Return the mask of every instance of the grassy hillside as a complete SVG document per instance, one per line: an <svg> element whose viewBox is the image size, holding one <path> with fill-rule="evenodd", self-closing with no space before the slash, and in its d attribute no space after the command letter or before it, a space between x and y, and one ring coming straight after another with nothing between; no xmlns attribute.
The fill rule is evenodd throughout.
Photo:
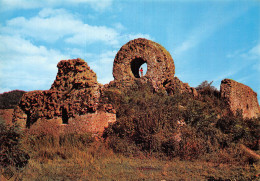
<svg viewBox="0 0 260 181"><path fill-rule="evenodd" d="M192 180L223 180L227 179L236 180L257 180L257 170L259 170L259 163L249 164L243 161L223 162L223 159L230 157L230 152L223 151L219 153L215 153L215 157L213 162L205 159L195 159L192 161L186 160L179 157L172 158L166 157L157 157L152 155L148 155L141 152L137 155L126 156L125 153L115 153L107 142L103 140L97 140L93 138L88 134L82 135L75 134L55 135L55 131L44 134L33 134L28 130L22 133L18 130L11 128L6 128L9 135L13 135L3 142L15 142L15 145L9 145L9 152L5 151L7 148L2 146L1 155L6 155L10 160L1 158L1 166L6 166L1 168L3 172L8 169L13 173L12 179L33 180ZM222 162L217 160L222 158ZM3 136L0 140L3 141Z"/></svg>
<svg viewBox="0 0 260 181"><path fill-rule="evenodd" d="M50 123L44 128L40 128L36 131L31 129L21 131L17 126L7 127L2 120L0 128L1 166L2 173L9 169L13 174L12 179L35 180L228 180L259 180L259 160L257 156L259 152L259 125L260 119L243 119L239 110L235 116L230 114L226 108L224 101L220 99L218 91L207 84L198 88L201 95L195 98L188 94L177 94L170 96L165 91L154 92L149 86L136 82L129 88L108 88L104 93L102 101L112 103L117 111L117 122L106 129L102 137L94 137L90 134L73 134L65 133L59 136Z"/></svg>
<svg viewBox="0 0 260 181"><path fill-rule="evenodd" d="M229 156L230 160L241 160L238 155L237 145L242 144L254 150L258 150L259 130L259 119L243 119L240 110L234 117L226 108L225 102L220 99L218 91L214 87L206 86L199 89L200 95L195 98L188 94L177 94L170 96L163 92L154 93L148 85L142 85L137 82L132 88L124 89L118 89L112 88L108 89L106 93L107 101L112 102L117 111L117 122L109 127L105 132L104 135L115 152L134 155L140 152L158 157L167 157L171 158L178 157L185 160L202 159L209 155L229 150L234 153L233 157Z"/></svg>

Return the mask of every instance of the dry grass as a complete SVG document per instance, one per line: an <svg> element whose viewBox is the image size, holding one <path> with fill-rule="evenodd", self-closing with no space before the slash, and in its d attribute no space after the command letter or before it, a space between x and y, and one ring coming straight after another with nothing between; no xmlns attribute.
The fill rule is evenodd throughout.
<svg viewBox="0 0 260 181"><path fill-rule="evenodd" d="M227 165L216 165L209 163L196 161L194 162L176 160L168 161L161 161L157 159L146 159L128 158L112 154L97 158L89 153L78 152L78 155L68 159L63 159L58 157L54 159L46 159L45 161L34 159L30 160L29 164L22 172L18 174L18 177L27 180L208 180L209 178L238 180L253 180L255 173L256 168L245 166L247 167Z"/></svg>
<svg viewBox="0 0 260 181"><path fill-rule="evenodd" d="M12 124L12 115L14 110L12 109L0 109L0 119L1 117L4 121L5 119L5 124L11 126Z"/></svg>
<svg viewBox="0 0 260 181"><path fill-rule="evenodd" d="M13 168L14 175L10 180L20 179L21 180L110 180L197 180L259 180L260 163L256 163L249 165L245 159L245 164L237 164L242 162L238 162L236 157L232 158L230 156L229 150L224 150L221 152L216 152L211 155L207 155L210 159L205 156L204 159L196 159L192 161L184 161L177 158L171 160L161 159L152 157L146 157L142 155L131 157L127 157L120 154L115 154L104 141L95 139L89 134L73 134L69 133L58 134L55 125L47 124L50 127L43 127L40 130L41 125L37 128L25 131L21 140L22 149L30 155L29 163L23 168L16 170ZM211 160L209 163L205 160Z"/></svg>
<svg viewBox="0 0 260 181"><path fill-rule="evenodd" d="M31 136L27 136L23 138L25 149L30 152L31 159L26 167L15 173L15 177L24 180L209 180L214 178L216 180L223 180L227 179L234 180L256 180L257 170L259 170L259 164L239 166L240 165L223 164L219 164L202 161L182 161L178 159L168 160L161 160L157 158L139 157L126 157L122 155L113 153L104 142L92 140L88 143L84 145L81 141L77 141L79 135L75 135L60 143L59 140L53 141L50 136L43 137L40 142L28 142Z"/></svg>

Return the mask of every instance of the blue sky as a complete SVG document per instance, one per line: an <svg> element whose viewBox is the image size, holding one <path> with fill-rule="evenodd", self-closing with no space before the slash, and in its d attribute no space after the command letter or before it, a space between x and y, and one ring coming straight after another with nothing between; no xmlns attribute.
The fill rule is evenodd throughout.
<svg viewBox="0 0 260 181"><path fill-rule="evenodd" d="M170 52L175 62L176 74L183 82L195 87L205 80L214 81L213 85L218 88L222 79L230 78L250 86L260 96L260 1L255 0L235 1L213 0L209 1L197 0L124 0L45 0L0 0L0 92L18 89L29 91L34 90L44 90L49 89L55 78L57 71L56 65L62 59L83 58L97 74L99 82L104 84L113 80L112 69L114 57L121 46L133 39L141 37L150 39L161 44Z"/></svg>

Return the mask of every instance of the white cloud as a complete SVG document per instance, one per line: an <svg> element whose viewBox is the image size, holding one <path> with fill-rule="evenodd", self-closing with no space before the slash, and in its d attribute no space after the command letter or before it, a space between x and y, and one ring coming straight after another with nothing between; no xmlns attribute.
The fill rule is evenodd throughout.
<svg viewBox="0 0 260 181"><path fill-rule="evenodd" d="M260 43L259 43L250 50L249 51L247 54L244 54L244 58L245 57L249 59L254 60L256 61L253 67L258 71L260 72Z"/></svg>
<svg viewBox="0 0 260 181"><path fill-rule="evenodd" d="M251 48L252 49L246 50L237 50L233 52L228 54L227 57L228 58L233 58L242 59L245 61L243 62L251 63L255 64L253 66L256 70L260 71L260 43L258 43L258 44Z"/></svg>
<svg viewBox="0 0 260 181"><path fill-rule="evenodd" d="M260 43L259 43L253 47L249 49L240 49L230 53L227 56L227 58L241 57L247 59L256 59L260 60Z"/></svg>
<svg viewBox="0 0 260 181"><path fill-rule="evenodd" d="M93 57L93 54L92 53L88 53L83 50L85 49L79 48L65 48L64 52L65 50L65 52L69 52L70 56L73 58L78 58L89 57L87 58Z"/></svg>
<svg viewBox="0 0 260 181"><path fill-rule="evenodd" d="M6 26L1 27L1 32L5 34L32 38L38 41L44 41L48 43L53 43L59 41L63 41L69 44L77 45L82 46L88 45L96 42L103 43L116 47L120 46L122 42L127 42L130 40L137 38L142 38L153 39L147 34L143 34L139 33L135 34L123 34L119 32L125 29L123 25L119 23L115 23L113 28L105 26L100 26L90 25L85 23L73 14L63 9L43 9L37 14L39 15L29 18L21 17L17 17L10 20L6 22Z"/></svg>
<svg viewBox="0 0 260 181"><path fill-rule="evenodd" d="M123 40L124 39L127 41L132 40L138 38L147 38L145 39L153 40L152 36L151 38L149 34L146 34L138 33L136 34L128 34L123 36Z"/></svg>
<svg viewBox="0 0 260 181"><path fill-rule="evenodd" d="M59 10L45 9L41 11L40 11L38 16L33 17L29 19L27 19L23 17L18 17L7 21L6 25L7 26L2 28L2 32L4 33L20 35L34 38L38 40L43 40L49 42L53 42L65 36L66 35L70 35L75 34L74 27L80 27L82 26L82 22L78 20L76 20L74 16L68 13L64 10Z"/></svg>
<svg viewBox="0 0 260 181"><path fill-rule="evenodd" d="M89 64L90 68L94 70L96 72L98 80L100 83L104 84L108 83L113 80L112 70L113 68L113 63L115 56L117 52L118 51L115 50L111 51L107 51L100 54L97 54L92 57L96 60L90 62Z"/></svg>
<svg viewBox="0 0 260 181"><path fill-rule="evenodd" d="M1 87L8 89L20 89L24 88L39 89L43 88L47 86L50 87L51 83L55 78L57 71L56 66L59 60L70 58L68 55L65 55L56 50L48 49L43 46L36 46L29 41L19 37L6 36L0 35L0 42L1 40L0 49L0 57L1 65L0 69L1 77Z"/></svg>
<svg viewBox="0 0 260 181"><path fill-rule="evenodd" d="M103 42L107 44L114 45L118 45L118 43L117 38L118 34L114 29L103 26L91 26L87 24L81 24L81 26L77 27L80 29L76 29L75 32L72 37L65 39L65 42L79 45L90 44L99 41Z"/></svg>
<svg viewBox="0 0 260 181"><path fill-rule="evenodd" d="M118 43L117 38L118 32L112 28L104 26L94 26L87 24L83 23L82 21L72 14L63 9L42 9L37 16L27 19L23 17L18 17L7 21L6 26L2 28L2 33L12 34L29 37L48 42L54 42L58 40L63 40L68 43L80 45L90 44L96 42L102 42L111 45L117 45Z"/></svg>
<svg viewBox="0 0 260 181"><path fill-rule="evenodd" d="M116 30L121 31L126 30L126 28L120 23L115 23L114 26Z"/></svg>
<svg viewBox="0 0 260 181"><path fill-rule="evenodd" d="M98 11L102 11L112 5L112 0L1 0L0 3L1 7L5 7L5 9L34 9L39 8L54 7L58 7L62 5L65 6L75 6L88 5L94 9Z"/></svg>
<svg viewBox="0 0 260 181"><path fill-rule="evenodd" d="M242 83L246 83L246 81L252 78L252 75L247 75L249 76L242 77L235 81Z"/></svg>
<svg viewBox="0 0 260 181"><path fill-rule="evenodd" d="M185 41L181 43L181 45L177 47L174 51L174 54L178 54L177 55L181 54L186 51L195 46L199 43L199 40L195 38L191 38L193 37L189 38Z"/></svg>
<svg viewBox="0 0 260 181"><path fill-rule="evenodd" d="M91 4L92 8L98 11L101 11L111 6L112 4L112 0L89 0L90 4ZM69 0L73 2L75 1L73 0ZM79 1L81 0L77 0ZM84 0L86 1L88 0Z"/></svg>
<svg viewBox="0 0 260 181"><path fill-rule="evenodd" d="M98 81L103 84L107 83L113 79L112 72L114 58L117 52L122 45L132 39L141 37L151 39L148 34L134 33L124 33L123 30L127 31L121 23L113 23L111 27L90 25L85 23L77 16L63 9L54 9L46 8L39 11L37 15L33 17L18 17L8 20L4 25L0 26L0 60L1 64L0 69L0 73L1 89L5 90L20 89L26 90L45 89L49 89L56 76L57 70L56 66L58 62L63 59L78 58L84 58L92 69L97 73ZM89 46L92 43L99 43L100 49L98 50ZM101 49L105 44L105 49ZM47 48L49 46L56 48ZM21 2L17 0L18 4Z"/></svg>
<svg viewBox="0 0 260 181"><path fill-rule="evenodd" d="M113 63L115 57L117 53L117 51L115 50L113 51L108 51L104 53L100 54L99 59L100 57L100 62L103 63Z"/></svg>
<svg viewBox="0 0 260 181"><path fill-rule="evenodd" d="M216 82L220 84L220 81L224 79L225 78L238 78L235 80L242 83L246 83L248 80L252 79L251 80L255 78L255 77L259 77L260 65L260 44L257 44L257 45L250 49L246 51L247 50L237 50L233 52L228 54L227 57L229 59L238 61L237 62L237 64L233 64L231 67L227 65L224 69L227 71L224 71L218 76L214 79L215 84ZM246 68L250 67L248 66L255 68L257 71L254 73L247 74L246 76L242 74L239 73Z"/></svg>
<svg viewBox="0 0 260 181"><path fill-rule="evenodd" d="M260 62L260 42L259 44L252 48L248 53L248 57L252 59L258 59Z"/></svg>
<svg viewBox="0 0 260 181"><path fill-rule="evenodd" d="M213 81L215 82L219 82L224 79L226 78L230 78L231 77L242 69L243 68L238 68L240 69L232 70L228 70L224 72L223 72L219 75L215 77Z"/></svg>

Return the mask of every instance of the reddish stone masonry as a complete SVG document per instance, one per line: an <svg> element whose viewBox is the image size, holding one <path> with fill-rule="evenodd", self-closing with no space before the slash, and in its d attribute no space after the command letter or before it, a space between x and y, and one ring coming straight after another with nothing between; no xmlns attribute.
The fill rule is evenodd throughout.
<svg viewBox="0 0 260 181"><path fill-rule="evenodd" d="M67 127L67 129L75 128L74 132L103 132L104 128L108 126L108 123L115 122L116 120L116 113L111 104L105 104L100 101L101 93L103 86L97 82L96 74L92 71L85 61L81 59L74 59L70 60L63 60L58 63L58 73L56 79L52 85L50 90L40 91L32 91L23 95L19 104L14 111L13 118L13 122L18 122L23 127L30 128L37 122L44 120L62 125L61 128Z"/></svg>
<svg viewBox="0 0 260 181"><path fill-rule="evenodd" d="M256 93L249 87L243 84L230 79L225 79L223 80L222 80L220 89L221 93L221 97L225 100L229 107L230 111L234 114L236 114L237 110L242 110L242 114L244 118L251 118L259 116L260 112L260 109L259 104L257 98L257 93Z"/></svg>
<svg viewBox="0 0 260 181"><path fill-rule="evenodd" d="M115 80L104 86L98 83L96 74L90 68L85 61L81 59L63 60L58 63L58 72L54 82L49 90L41 91L32 91L24 94L19 104L14 111L13 118L13 122L17 122L23 127L38 129L46 126L46 128L57 128L61 132L65 131L81 133L83 132L99 133L103 132L105 127L116 121L116 112L111 104L102 103L102 91L107 88L111 87L130 86L135 80L145 84L150 83L155 91L159 89L165 90L169 95L179 93L186 93L190 94L194 97L198 96L196 89L191 87L186 83L184 83L174 76L175 68L173 60L169 52L159 44L149 40L140 38L131 41L124 45L118 52L115 58L113 68L113 75ZM243 111L243 116L250 118L259 116L260 110L256 94L250 87L229 79L224 79L221 84L221 96L227 103L231 111L235 114L238 109ZM143 63L147 63L147 73L141 78L139 74L139 68Z"/></svg>

